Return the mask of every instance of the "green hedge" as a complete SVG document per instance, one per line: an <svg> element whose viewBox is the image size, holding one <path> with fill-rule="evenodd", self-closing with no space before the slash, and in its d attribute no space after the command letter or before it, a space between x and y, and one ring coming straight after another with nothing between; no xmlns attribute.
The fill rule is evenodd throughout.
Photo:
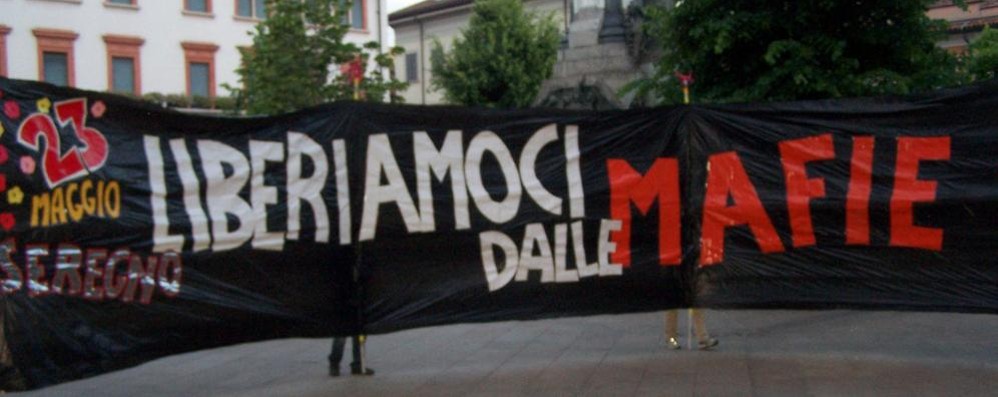
<svg viewBox="0 0 998 397"><path fill-rule="evenodd" d="M140 99L161 105L165 103L167 107L178 108L215 109L227 112L236 112L236 99L231 97L217 97L213 99L200 96L189 96L180 94L145 93Z"/></svg>

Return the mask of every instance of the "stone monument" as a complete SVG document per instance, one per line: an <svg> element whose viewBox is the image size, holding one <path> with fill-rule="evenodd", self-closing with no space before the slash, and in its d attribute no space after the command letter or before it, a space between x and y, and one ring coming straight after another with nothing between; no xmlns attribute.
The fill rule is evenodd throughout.
<svg viewBox="0 0 998 397"><path fill-rule="evenodd" d="M628 47L627 35L630 27L626 24L622 0L572 0L573 11L567 34L567 43L559 52L552 76L543 83L535 104L542 107L603 110L629 108L633 100L633 94L622 97L618 94L623 86L633 80L646 76L651 64L633 56Z"/></svg>

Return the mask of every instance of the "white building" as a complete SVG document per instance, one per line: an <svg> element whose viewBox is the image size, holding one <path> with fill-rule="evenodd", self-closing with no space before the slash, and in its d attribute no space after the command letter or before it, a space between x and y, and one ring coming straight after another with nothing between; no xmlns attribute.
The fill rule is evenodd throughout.
<svg viewBox="0 0 998 397"><path fill-rule="evenodd" d="M253 43L248 33L265 15L263 11L264 0L0 0L0 75L17 79L38 80L90 90L125 92L140 95L145 93L182 94L212 97L225 94L222 84L238 85L239 79L235 72L241 62L240 47L250 47ZM377 40L385 49L384 35L387 25L384 0L355 0L348 19L353 27L346 36L346 40L360 45Z"/></svg>

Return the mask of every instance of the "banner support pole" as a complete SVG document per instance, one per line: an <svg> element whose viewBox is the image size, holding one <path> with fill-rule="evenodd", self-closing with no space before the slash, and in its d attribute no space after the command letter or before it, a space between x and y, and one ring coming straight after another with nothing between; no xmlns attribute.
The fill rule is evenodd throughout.
<svg viewBox="0 0 998 397"><path fill-rule="evenodd" d="M691 101L690 96L690 85L694 83L693 73L692 71L687 74L680 73L679 71L675 71L675 76L680 82L683 95L683 101L684 105L690 105ZM687 347L689 350L693 350L693 316L694 316L693 312L694 308L691 306L687 311Z"/></svg>

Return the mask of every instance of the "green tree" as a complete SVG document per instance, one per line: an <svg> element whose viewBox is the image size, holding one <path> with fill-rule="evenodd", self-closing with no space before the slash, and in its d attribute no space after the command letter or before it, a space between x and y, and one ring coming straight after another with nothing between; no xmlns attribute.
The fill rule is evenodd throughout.
<svg viewBox="0 0 998 397"><path fill-rule="evenodd" d="M225 86L236 96L240 108L251 114L275 114L292 111L330 101L353 99L353 86L342 76L334 77L335 65L351 61L359 55L367 62L371 57L370 51L379 51L374 57L377 68L371 73L367 73L360 88L367 91L366 100L382 101L386 92L404 89L405 85L394 79L394 73L385 76L381 69L394 66L388 60L401 49L394 48L386 54L380 52L380 45L376 42L367 44L364 49L342 40L350 28L345 16L352 2L339 0L310 0L300 1L266 0L268 17L252 30L253 46L243 51L243 64L237 71L241 79L242 87Z"/></svg>
<svg viewBox="0 0 998 397"><path fill-rule="evenodd" d="M439 41L435 41L431 54L431 62L433 69L433 86L437 89L442 89L448 102L473 106L485 106L505 108L530 106L538 92L542 82L552 74L559 43L559 31L552 15L540 16L525 11L521 0L476 0L469 25L454 42L450 53L445 53Z"/></svg>
<svg viewBox="0 0 998 397"><path fill-rule="evenodd" d="M998 78L998 30L993 30L986 26L981 35L970 44L968 53L964 59L966 72L971 80L984 80Z"/></svg>
<svg viewBox="0 0 998 397"><path fill-rule="evenodd" d="M625 90L634 90L640 95L650 94L665 103L678 103L682 94L672 74L676 71L693 71L697 80L692 89L697 100L715 102L738 102L828 98L890 94L904 94L937 88L959 82L955 58L934 44L945 33L945 22L928 18L925 11L934 0L861 0L846 2L835 0L794 1L790 0L687 0L670 9L653 6L647 13L646 32L662 46L662 54L653 77L632 83Z"/></svg>

